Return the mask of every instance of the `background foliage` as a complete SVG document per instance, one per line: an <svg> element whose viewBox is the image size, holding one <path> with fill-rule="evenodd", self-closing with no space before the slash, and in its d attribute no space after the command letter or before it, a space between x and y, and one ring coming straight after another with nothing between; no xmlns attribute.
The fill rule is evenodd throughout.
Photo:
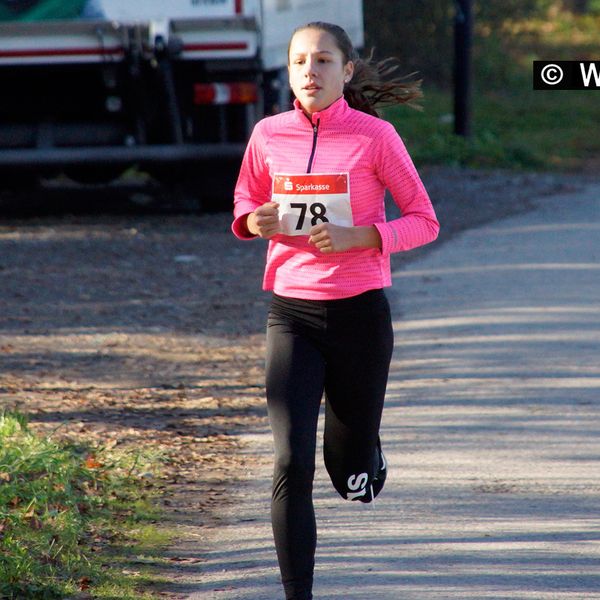
<svg viewBox="0 0 600 600"><path fill-rule="evenodd" d="M600 0L473 0L474 18L472 76L472 136L466 140L453 134L453 58L455 2L451 0L416 0L412 2L381 0L364 0L366 50L375 47L375 57L398 56L408 73L417 72L423 83L425 94L422 114L403 106L386 111L386 117L395 124L417 164L443 163L479 167L501 167L535 169L596 170L600 165L600 137L590 135L600 121L600 92L594 90L578 91L533 91L532 86L532 60L600 60Z"/></svg>
<svg viewBox="0 0 600 600"><path fill-rule="evenodd" d="M416 0L412 1L364 0L365 38L367 48L373 47L378 58L391 55L398 56L406 66L407 71L419 71L427 83L445 87L450 86L452 78L453 31L456 2L452 0ZM473 4L474 20L474 56L478 75L484 66L499 84L505 83L506 59L519 54L520 48L515 47L515 34L527 37L530 44L544 45L544 36L554 28L567 27L576 19L572 6L578 4L577 0L475 0ZM579 49L577 56L569 55L568 59L598 59L600 47L596 17L600 16L600 0L588 0L583 19L579 18L578 28L595 28L596 35L587 49ZM546 49L560 51L554 40ZM541 21L547 24L541 31L536 27ZM574 40L563 40L569 47Z"/></svg>

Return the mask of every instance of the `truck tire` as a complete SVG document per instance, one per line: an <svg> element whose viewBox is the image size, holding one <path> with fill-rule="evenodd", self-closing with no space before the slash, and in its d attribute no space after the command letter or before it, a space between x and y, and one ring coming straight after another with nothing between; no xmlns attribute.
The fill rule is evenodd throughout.
<svg viewBox="0 0 600 600"><path fill-rule="evenodd" d="M154 166L148 169L149 174L163 187L162 202L173 209L178 210L197 212L219 212L230 211L233 206L233 193L241 162L241 159L229 159L209 160L187 165Z"/></svg>
<svg viewBox="0 0 600 600"><path fill-rule="evenodd" d="M112 165L93 165L95 166L76 167L72 167L65 169L65 175L77 183L86 184L107 184L119 178L125 171L127 167Z"/></svg>

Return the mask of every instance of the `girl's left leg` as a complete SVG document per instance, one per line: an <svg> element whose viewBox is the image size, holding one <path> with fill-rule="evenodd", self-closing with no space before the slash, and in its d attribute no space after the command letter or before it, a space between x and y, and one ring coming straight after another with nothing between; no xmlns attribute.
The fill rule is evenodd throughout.
<svg viewBox="0 0 600 600"><path fill-rule="evenodd" d="M311 600L316 540L316 524L312 498L318 414L323 392L325 365L323 355L306 332L307 327L300 324L288 315L282 314L280 307L273 307L268 321L266 375L268 411L274 438L275 457L272 502L272 522L276 548L286 600Z"/></svg>
<svg viewBox="0 0 600 600"><path fill-rule="evenodd" d="M393 333L389 305L382 290L357 299L360 309L332 311L328 318L328 342L327 369L325 385L326 399L326 409L324 443L324 454L326 467L336 490L346 499L369 502L379 493L384 482L373 480L380 466L379 432L393 346Z"/></svg>

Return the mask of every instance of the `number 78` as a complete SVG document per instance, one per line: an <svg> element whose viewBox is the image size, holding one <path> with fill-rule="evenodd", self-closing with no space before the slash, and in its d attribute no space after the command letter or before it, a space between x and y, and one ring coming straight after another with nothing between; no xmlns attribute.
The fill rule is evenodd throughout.
<svg viewBox="0 0 600 600"><path fill-rule="evenodd" d="M310 205L310 212L312 216L311 222L311 226L317 225L319 221L324 222L329 222L326 216L326 206L320 202L316 202L311 204L303 203L290 203L290 207L294 209L300 209L300 214L295 228L297 231L303 228L307 210Z"/></svg>

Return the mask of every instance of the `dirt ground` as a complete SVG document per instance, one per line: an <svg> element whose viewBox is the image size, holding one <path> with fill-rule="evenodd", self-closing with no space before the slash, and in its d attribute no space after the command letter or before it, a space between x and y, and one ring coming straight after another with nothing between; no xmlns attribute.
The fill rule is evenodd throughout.
<svg viewBox="0 0 600 600"><path fill-rule="evenodd" d="M165 508L175 520L192 510L207 522L219 518L219 509L247 460L237 434L265 425L262 376L264 324L269 297L260 288L266 246L262 241L238 242L230 232L230 214L164 214L141 206L123 212L101 204L85 208L87 191L67 188L62 193L70 199L58 214L19 216L18 207L28 199L15 193L0 192L0 408L17 409L28 415L35 429L68 439L135 448L142 446L162 450L169 459L166 479L162 482ZM432 168L421 171L443 227L439 243L467 227L531 208L531 198L559 192L575 191L592 176L472 171L449 168ZM418 252L394 257L396 268ZM99 193L109 199L113 193L109 186Z"/></svg>

